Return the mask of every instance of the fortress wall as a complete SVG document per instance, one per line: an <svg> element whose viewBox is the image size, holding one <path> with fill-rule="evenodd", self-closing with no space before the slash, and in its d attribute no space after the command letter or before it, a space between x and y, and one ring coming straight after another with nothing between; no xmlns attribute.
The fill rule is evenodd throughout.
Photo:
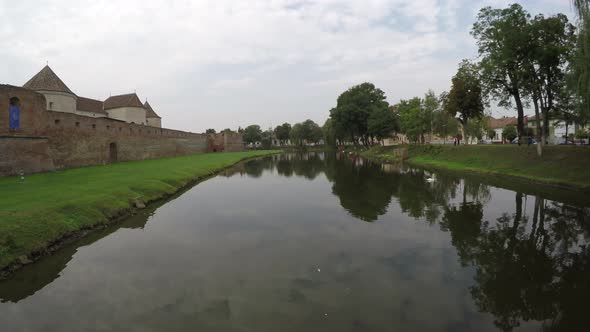
<svg viewBox="0 0 590 332"><path fill-rule="evenodd" d="M30 173L83 166L105 164L118 161L126 161L178 156L213 151L213 146L219 151L242 151L241 134L225 135L218 134L212 135L198 134L163 128L158 128L135 124L107 118L94 118L70 113L45 111L46 101L42 95L30 90L0 84L0 176L15 175L22 171ZM21 116L21 128L16 132L10 132L8 116L9 98L16 96L20 100ZM225 148L226 143L232 144Z"/></svg>
<svg viewBox="0 0 590 332"><path fill-rule="evenodd" d="M225 133L224 138L224 151L229 152L243 151L244 150L244 146L242 134L238 133Z"/></svg>

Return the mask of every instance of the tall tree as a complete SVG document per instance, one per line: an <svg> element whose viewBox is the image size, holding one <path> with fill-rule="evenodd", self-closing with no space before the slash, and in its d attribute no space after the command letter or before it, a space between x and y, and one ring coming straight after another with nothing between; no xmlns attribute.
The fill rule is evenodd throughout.
<svg viewBox="0 0 590 332"><path fill-rule="evenodd" d="M374 137L381 141L386 138L390 137L393 133L398 132L400 128L398 116L390 107L384 109L382 108L376 110L371 113L368 120L368 134L372 137Z"/></svg>
<svg viewBox="0 0 590 332"><path fill-rule="evenodd" d="M209 134L215 134L216 132L216 130L211 128L210 129L206 129L206 132L204 133Z"/></svg>
<svg viewBox="0 0 590 332"><path fill-rule="evenodd" d="M246 127L243 132L243 141L248 144L255 144L256 142L260 142L262 138L262 131L259 125L249 125L251 126Z"/></svg>
<svg viewBox="0 0 590 332"><path fill-rule="evenodd" d="M572 0L578 17L578 34L576 52L572 62L573 76L573 85L580 101L580 108L581 118L586 122L590 121L590 0Z"/></svg>
<svg viewBox="0 0 590 332"><path fill-rule="evenodd" d="M364 145L368 145L369 141L368 122L371 112L387 109L388 105L384 91L377 88L371 83L363 83L349 89L338 97L337 102L337 106L330 111L330 116L333 121L334 126L344 129L353 143L357 145L360 140Z"/></svg>
<svg viewBox="0 0 590 332"><path fill-rule="evenodd" d="M283 123L282 125L278 126L274 129L274 133L277 139L279 140L280 144L285 144L286 142L289 138L291 129L291 125L288 123Z"/></svg>
<svg viewBox="0 0 590 332"><path fill-rule="evenodd" d="M481 78L490 94L499 101L500 106L509 107L513 98L516 107L518 116L518 135L523 136L525 131L524 122L524 100L526 96L525 87L526 62L529 50L529 26L530 14L518 4L513 4L504 9L494 9L490 7L484 7L480 11L471 33L477 41L478 51L481 58Z"/></svg>
<svg viewBox="0 0 590 332"><path fill-rule="evenodd" d="M444 111L453 117L457 118L461 124L462 137L465 137L465 129L470 119L480 119L484 113L484 102L480 76L478 73L478 67L464 59L460 64L457 73L452 79L452 84L450 92L444 96L443 103L443 107Z"/></svg>
<svg viewBox="0 0 590 332"><path fill-rule="evenodd" d="M304 144L305 136L304 129L302 123L296 123L292 128L290 132L290 138L291 142L298 146L303 146Z"/></svg>
<svg viewBox="0 0 590 332"><path fill-rule="evenodd" d="M571 57L575 44L574 26L568 22L567 16L560 14L550 17L538 15L530 22L529 47L529 56L525 59L526 68L525 72L526 86L532 98L536 117L537 133L539 139L538 154L542 156L542 146L549 132L549 122L555 107L556 103L565 103L568 96L564 95L566 84L566 69Z"/></svg>
<svg viewBox="0 0 590 332"><path fill-rule="evenodd" d="M430 141L432 141L433 129L434 118L435 112L439 110L440 106L440 101L433 90L429 89L425 95L422 103L423 105L423 109L426 125L430 135Z"/></svg>
<svg viewBox="0 0 590 332"><path fill-rule="evenodd" d="M423 142L424 134L428 131L429 119L425 116L422 101L419 97L415 97L409 100L401 100L397 107L399 114L401 131L405 134L409 141L416 143L419 141Z"/></svg>

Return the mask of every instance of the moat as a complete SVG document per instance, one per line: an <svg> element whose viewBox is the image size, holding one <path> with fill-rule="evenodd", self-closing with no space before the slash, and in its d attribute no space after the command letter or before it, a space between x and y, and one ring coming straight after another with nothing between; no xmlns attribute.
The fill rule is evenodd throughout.
<svg viewBox="0 0 590 332"><path fill-rule="evenodd" d="M345 155L314 153L276 155L244 162L196 186L113 227L98 231L19 271L0 284L0 325L3 331L431 331L580 331L588 329L586 304L590 296L590 203L573 194L564 194L511 183L507 190L478 177L461 178L402 165L384 165Z"/></svg>

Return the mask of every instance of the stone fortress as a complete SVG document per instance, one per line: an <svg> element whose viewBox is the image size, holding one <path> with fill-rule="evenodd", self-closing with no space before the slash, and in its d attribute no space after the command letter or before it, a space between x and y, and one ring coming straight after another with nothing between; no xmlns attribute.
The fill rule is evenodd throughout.
<svg viewBox="0 0 590 332"><path fill-rule="evenodd" d="M241 151L244 147L241 134L236 133L200 134L161 128L161 118L147 101L142 103L136 93L112 96L103 101L77 96L55 73L48 65L21 87L0 84L0 176L24 174L91 165L100 165L120 161L141 160L185 155L206 152ZM18 115L15 123L15 109Z"/></svg>
<svg viewBox="0 0 590 332"><path fill-rule="evenodd" d="M93 117L106 117L132 123L161 128L161 119L155 112L148 102L142 103L136 93L112 96L103 101L78 96L70 90L66 84L59 78L51 68L47 65L27 82L23 86L24 88L36 91L44 95L47 103L46 110L70 113Z"/></svg>

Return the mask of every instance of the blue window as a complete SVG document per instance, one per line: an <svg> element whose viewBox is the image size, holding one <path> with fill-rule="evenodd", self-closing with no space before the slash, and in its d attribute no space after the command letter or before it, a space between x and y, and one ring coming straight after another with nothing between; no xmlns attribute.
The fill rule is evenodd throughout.
<svg viewBox="0 0 590 332"><path fill-rule="evenodd" d="M11 130L15 130L20 128L20 114L19 99L15 97L10 98L9 115L9 127Z"/></svg>

